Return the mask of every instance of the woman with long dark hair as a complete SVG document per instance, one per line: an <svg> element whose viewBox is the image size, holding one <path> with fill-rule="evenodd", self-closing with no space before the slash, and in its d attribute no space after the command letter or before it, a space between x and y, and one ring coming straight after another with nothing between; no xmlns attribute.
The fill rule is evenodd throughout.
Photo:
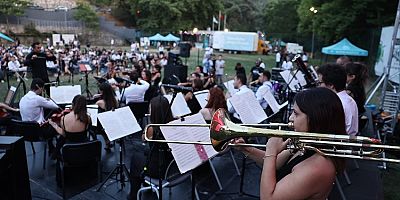
<svg viewBox="0 0 400 200"><path fill-rule="evenodd" d="M67 142L80 142L88 140L88 129L91 123L91 118L87 113L87 109L86 96L78 95L73 98L71 112L62 117L60 121L60 125L59 125L50 119L49 122L51 126L55 129L60 136L57 140L56 150L52 156L53 159L60 155L60 151L63 145Z"/></svg>
<svg viewBox="0 0 400 200"><path fill-rule="evenodd" d="M98 105L98 112L100 113L113 110L118 108L118 103L116 99L114 91L112 87L108 82L104 82L99 86L99 90L101 95L101 99L96 102L96 105ZM102 125L98 121L97 132L103 136L106 145L104 149L107 151L111 151L112 145L106 134L103 129Z"/></svg>
<svg viewBox="0 0 400 200"><path fill-rule="evenodd" d="M261 177L260 190L260 199L326 199L331 191L337 173L342 171L344 167L344 160L339 158L325 157L311 150L292 152L286 148L290 140L285 141L281 138L275 138L273 137L268 140L265 151L257 149L253 147L247 147L237 148L259 164L263 166ZM313 88L313 89L302 91L296 95L294 109L290 119L294 124L295 131L302 132L308 132L324 134L335 134L346 135L344 111L339 97L332 91L326 88ZM235 143L242 143L243 139L238 139Z"/></svg>
<svg viewBox="0 0 400 200"><path fill-rule="evenodd" d="M365 112L364 104L366 100L365 87L364 87L366 79L368 78L368 73L367 68L364 64L356 62L350 62L345 65L345 68L347 76L347 85L346 89L348 94L354 99L357 105L359 115Z"/></svg>
<svg viewBox="0 0 400 200"><path fill-rule="evenodd" d="M158 178L164 175L169 163L173 160L172 155L167 144L161 143L149 143L150 149L149 151L141 152L135 151L132 157L130 172L130 176L131 189L129 199L136 199L137 192L140 188L143 181L142 172L146 175L154 178ZM173 116L171 111L169 108L169 103L167 99L161 95L153 98L150 102L150 123L157 124L165 124L173 120ZM157 127L150 127L147 132L149 138L154 139L164 139L160 129ZM159 174L159 166L161 166L161 174ZM164 158L160 161L159 158Z"/></svg>
<svg viewBox="0 0 400 200"><path fill-rule="evenodd" d="M220 108L225 108L223 109L227 110L227 104L224 93L223 92L219 87L214 87L210 89L206 106L202 109L201 108L200 112L203 116L203 117L206 121L210 121L211 120L214 113L214 112Z"/></svg>

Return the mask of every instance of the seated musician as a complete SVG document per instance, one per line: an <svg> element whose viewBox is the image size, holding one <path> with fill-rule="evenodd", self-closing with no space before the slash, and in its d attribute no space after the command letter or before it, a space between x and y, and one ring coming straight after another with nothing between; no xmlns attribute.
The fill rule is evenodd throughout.
<svg viewBox="0 0 400 200"><path fill-rule="evenodd" d="M258 80L260 84L261 82L262 84L257 90L255 96L256 94L256 97L263 109L266 109L268 105L264 98L264 94L268 91L272 91L271 92L273 95L274 91L272 87L272 83L270 82L271 74L268 70L264 70L266 71L263 71L262 76L261 74Z"/></svg>
<svg viewBox="0 0 400 200"><path fill-rule="evenodd" d="M8 111L17 112L19 112L19 109L17 108L13 108L4 103L0 103L0 126L3 126L8 125L8 124L10 121L12 117L9 115Z"/></svg>
<svg viewBox="0 0 400 200"><path fill-rule="evenodd" d="M161 164L161 176L165 176L164 175L169 164L173 159L171 152L170 152L167 144L163 143L149 143L150 151L135 151L133 155L131 160L130 173L130 180L131 188L128 200L129 199L136 200L136 195L141 186L142 181L143 183L143 178L142 173L153 178L157 178L160 177L159 171L159 167ZM164 124L169 122L173 120L172 112L169 108L169 103L167 99L160 95L153 98L150 102L150 123L157 124ZM150 127L147 133L149 138L154 139L164 139L164 138L159 127ZM159 158L163 158L160 162Z"/></svg>
<svg viewBox="0 0 400 200"><path fill-rule="evenodd" d="M113 110L118 108L118 103L115 96L114 91L109 83L105 82L99 86L100 93L102 98L95 103L99 106L99 113ZM103 128L99 122L97 128L97 129L99 133L103 136L104 140L105 140L106 146L104 149L108 152L111 151L112 144L111 143L104 131Z"/></svg>
<svg viewBox="0 0 400 200"><path fill-rule="evenodd" d="M41 127L42 131L42 137L48 139L49 153L52 153L54 149L54 146L52 142L53 138L57 133L52 127L45 124L46 121L44 117L44 109L50 109L55 110L60 108L52 101L40 96L44 90L44 81L39 78L32 79L32 82L30 88L31 90L24 96L22 98L19 103L20 112L22 121L34 121L42 125Z"/></svg>
<svg viewBox="0 0 400 200"><path fill-rule="evenodd" d="M247 86L246 84L247 82L246 77L244 74L240 73L235 76L233 84L235 89L238 89L239 91L233 95L238 95L246 93L246 92L251 91ZM230 99L227 99L227 104L228 112L232 114L235 118L240 119L238 115L233 107L232 102L231 104Z"/></svg>
<svg viewBox="0 0 400 200"><path fill-rule="evenodd" d="M139 79L139 75L138 72L134 71L130 74L130 78L133 82L130 86L125 89L125 93L124 95L126 102L126 104L128 104L132 102L143 102L144 100L144 96L146 91L149 89L150 85L149 83L143 80Z"/></svg>
<svg viewBox="0 0 400 200"><path fill-rule="evenodd" d="M226 101L225 96L222 89L218 87L215 87L210 89L206 106L200 110L201 115L202 114L205 121L211 121L214 112L220 108L225 108L223 109L227 110L227 105Z"/></svg>
<svg viewBox="0 0 400 200"><path fill-rule="evenodd" d="M203 88L203 82L199 79L194 79L190 82L192 82L191 88L192 86L192 91L183 92L186 103L187 101L188 106L191 111L192 114L198 113L201 109L201 107L199 103L194 95L194 92L201 91Z"/></svg>
<svg viewBox="0 0 400 200"><path fill-rule="evenodd" d="M87 107L86 96L78 95L73 98L72 103L71 112L62 117L59 125L55 122L50 119L49 123L57 132L61 136L57 138L56 151L53 152L52 158L56 158L60 155L60 151L63 145L68 142L83 142L88 141L88 129L91 122L90 116L87 113Z"/></svg>
<svg viewBox="0 0 400 200"><path fill-rule="evenodd" d="M247 156L254 160L259 164L263 166L261 177L260 190L260 199L327 199L335 180L336 173L341 172L344 166L344 160L339 158L329 157L325 157L311 150L302 151L291 151L286 149L290 139L285 141L281 138L272 137L268 140L265 151L252 147L243 147L237 148ZM346 131L344 122L345 120L343 108L340 99L335 93L328 89L324 88L315 88L303 91L297 94L295 98L294 112L291 114L290 119L294 124L295 131L302 132L308 132L324 134L336 134L345 135ZM236 139L235 143L243 143L243 139Z"/></svg>

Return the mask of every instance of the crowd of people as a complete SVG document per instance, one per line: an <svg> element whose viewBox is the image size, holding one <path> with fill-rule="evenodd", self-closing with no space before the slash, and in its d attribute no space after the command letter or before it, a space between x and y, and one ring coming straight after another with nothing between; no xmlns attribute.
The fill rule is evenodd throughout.
<svg viewBox="0 0 400 200"><path fill-rule="evenodd" d="M26 78L25 72L32 73L32 83L29 92L19 101L19 110L0 104L1 108L19 112L23 121L34 121L42 125L43 135L48 141L50 155L55 159L59 159L61 146L68 142L80 142L89 140L88 130L91 126L91 120L86 110L87 99L81 95L74 96L71 112L61 118L60 122L45 119L44 109L58 110L59 106L40 95L45 91L50 94L46 83L50 83L47 70L54 70L60 74L70 74L79 68L79 63L88 63L96 69L102 83L99 83L99 99L95 102L99 108L99 112L107 112L122 106L145 101L149 102L150 123L168 123L174 119L161 86L162 70L169 62L163 51L153 54L144 54L135 49L128 51L117 50L113 51L96 48L86 48L81 50L72 45L70 48L44 47L39 43L32 43L30 53L26 57L19 45L9 48L2 48L1 64L3 71L15 73L17 79ZM336 64L324 64L317 68L318 80L316 80L318 87L296 92L294 108L289 120L293 122L295 131L304 132L314 132L324 134L340 134L357 135L362 127L359 126L359 119L364 110L365 95L364 86L367 73L365 65L351 61L348 57L340 57ZM261 199L326 199L331 191L336 174L343 170L345 161L341 159L324 157L312 151L302 152L285 150L289 141L281 138L269 138L265 151L250 147L241 147L237 149L263 166L260 187ZM251 92L265 111L268 107L268 103L264 97L266 92L275 93L271 74L261 59L257 60L255 65L250 71L248 80L244 67L238 62L235 67L236 72L233 83L234 88L238 90L235 94L227 95L223 84L226 65L222 55L214 55L210 53L206 55L202 66L197 66L184 82L177 83L178 86L191 86L193 91L183 91L184 95L192 114L201 113L206 121L210 122L215 111L221 108L226 110L240 123L240 117L233 107L230 97ZM132 158L131 169L131 199L136 199L136 194L143 181L142 171L155 178L159 177L159 152L163 153L164 164L173 159L167 145L152 143L147 154L135 153ZM194 91L209 90L207 103L203 109L194 97ZM104 137L106 151L111 152L112 144L99 123L96 132ZM161 129L150 128L148 138L162 139ZM281 60L279 54L279 67L285 70L292 70L286 56ZM244 143L244 139L238 138L234 143ZM167 166L163 166L161 172L165 172ZM56 146L52 143L56 137ZM158 151L159 147L166 151ZM210 59L214 56L215 60Z"/></svg>

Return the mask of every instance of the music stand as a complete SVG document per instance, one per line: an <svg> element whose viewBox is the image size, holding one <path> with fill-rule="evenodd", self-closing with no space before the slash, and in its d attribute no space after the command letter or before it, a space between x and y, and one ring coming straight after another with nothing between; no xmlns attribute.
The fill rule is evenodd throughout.
<svg viewBox="0 0 400 200"><path fill-rule="evenodd" d="M87 95L87 98L89 98L93 96L90 91L89 88L88 77L88 73L93 69L89 66L91 65L85 64L79 64L80 72L84 72L86 74L84 75L85 81L85 91Z"/></svg>
<svg viewBox="0 0 400 200"><path fill-rule="evenodd" d="M104 185L111 177L116 176L115 178L117 182L120 182L121 186L121 191L125 186L125 182L129 182L129 172L123 160L123 155L122 148L124 148L124 137L142 130L132 112L129 107L124 107L115 110L101 113L98 116L98 118L104 129L104 130L108 137L110 141L118 140L120 144L119 153L120 155L118 164L114 168L107 176L106 178L98 188L96 191L100 191L100 190ZM127 121L134 122L132 123L124 123ZM128 178L128 180L125 179Z"/></svg>

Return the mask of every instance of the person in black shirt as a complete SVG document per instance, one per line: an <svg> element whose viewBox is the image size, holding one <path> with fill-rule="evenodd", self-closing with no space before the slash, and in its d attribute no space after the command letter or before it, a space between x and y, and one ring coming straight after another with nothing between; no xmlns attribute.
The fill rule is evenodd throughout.
<svg viewBox="0 0 400 200"><path fill-rule="evenodd" d="M251 80L249 85L253 86L254 87L253 90L256 91L258 87L262 85L262 83L259 83L258 80L259 76L263 73L264 69L261 67L260 66L260 62L258 61L256 61L256 65L255 66L251 68L250 73L250 80Z"/></svg>
<svg viewBox="0 0 400 200"><path fill-rule="evenodd" d="M26 56L25 65L29 67L31 70L32 74L32 78L38 78L42 79L45 83L50 83L47 71L46 62L48 58L47 57L45 53L41 51L41 44L38 42L36 42L32 44L32 52L30 53ZM50 90L49 86L45 86L46 91L48 95L50 94Z"/></svg>
<svg viewBox="0 0 400 200"><path fill-rule="evenodd" d="M246 76L245 68L240 64L242 63L237 63L235 67L236 75L240 73L244 74Z"/></svg>

